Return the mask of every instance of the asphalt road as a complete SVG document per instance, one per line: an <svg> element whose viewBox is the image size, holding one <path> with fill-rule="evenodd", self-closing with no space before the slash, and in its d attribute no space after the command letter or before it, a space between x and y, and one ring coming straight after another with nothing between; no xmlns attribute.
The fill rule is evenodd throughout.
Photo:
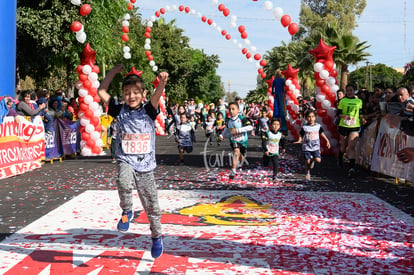
<svg viewBox="0 0 414 275"><path fill-rule="evenodd" d="M379 175L359 168L356 177L352 179L346 177L346 170L337 168L334 157L324 156L321 164L317 165L312 171L312 181L306 182L304 178L304 169L301 154L300 145L288 144L286 152L281 160L281 179L275 182L271 182L271 173L269 169L261 167L262 155L260 148L260 141L258 137L250 137L247 158L241 171L234 180L228 180L229 162L231 151L227 141L223 141L219 147L215 142L210 146L201 130L197 130L197 142L192 153L185 155L185 166L178 165L177 146L172 137L165 136L157 137L156 149L158 166L155 173L160 190L186 190L190 189L201 190L248 190L272 188L291 190L331 192L329 191L344 192L371 193L414 217L414 187L407 185L395 185L393 178ZM91 158L80 157L76 158L66 158L61 162L45 163L40 169L17 176L0 180L0 240L22 228L78 195L87 190L116 190L116 164L111 164L110 155Z"/></svg>

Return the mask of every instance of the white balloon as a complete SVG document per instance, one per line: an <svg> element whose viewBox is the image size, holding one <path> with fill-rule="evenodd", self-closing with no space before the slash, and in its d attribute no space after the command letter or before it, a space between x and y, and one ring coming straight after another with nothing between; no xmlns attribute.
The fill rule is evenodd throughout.
<svg viewBox="0 0 414 275"><path fill-rule="evenodd" d="M81 5L81 0L71 0L71 2L73 5L77 5L77 6Z"/></svg>
<svg viewBox="0 0 414 275"><path fill-rule="evenodd" d="M170 11L171 9L172 8L168 5L166 5L165 8L166 11Z"/></svg>
<svg viewBox="0 0 414 275"><path fill-rule="evenodd" d="M151 44L151 40L148 38L145 39L145 44Z"/></svg>
<svg viewBox="0 0 414 275"><path fill-rule="evenodd" d="M235 45L237 45L238 41L235 39L233 39L232 43Z"/></svg>
<svg viewBox="0 0 414 275"><path fill-rule="evenodd" d="M122 26L130 27L128 26L130 25L129 21L125 20L122 21Z"/></svg>
<svg viewBox="0 0 414 275"><path fill-rule="evenodd" d="M156 17L155 16L151 16L150 20L153 22L157 21L156 20Z"/></svg>
<svg viewBox="0 0 414 275"><path fill-rule="evenodd" d="M335 116L337 111L336 110L335 108L331 107L327 109L327 112L330 117L334 117Z"/></svg>
<svg viewBox="0 0 414 275"><path fill-rule="evenodd" d="M77 32L76 34L76 38L78 42L83 43L85 42L87 37L85 32Z"/></svg>
<svg viewBox="0 0 414 275"><path fill-rule="evenodd" d="M323 102L325 99L325 95L321 94L317 94L316 96L316 100L319 102Z"/></svg>
<svg viewBox="0 0 414 275"><path fill-rule="evenodd" d="M237 23L235 22L231 22L230 25L231 28L236 28L237 27Z"/></svg>
<svg viewBox="0 0 414 275"><path fill-rule="evenodd" d="M81 140L80 143L81 148L85 147L86 146L86 142L83 140Z"/></svg>
<svg viewBox="0 0 414 275"><path fill-rule="evenodd" d="M249 63L253 63L254 59L252 58L250 58L248 59Z"/></svg>
<svg viewBox="0 0 414 275"><path fill-rule="evenodd" d="M263 4L263 8L266 10L271 10L273 7L273 3L270 1L265 1Z"/></svg>
<svg viewBox="0 0 414 275"><path fill-rule="evenodd" d="M195 15L196 13L197 12L193 9L190 10L190 15Z"/></svg>
<svg viewBox="0 0 414 275"><path fill-rule="evenodd" d="M173 11L177 11L177 9L178 9L176 5L172 5L171 10Z"/></svg>
<svg viewBox="0 0 414 275"><path fill-rule="evenodd" d="M247 47L248 46L251 44L251 41L248 39L244 39L244 43Z"/></svg>
<svg viewBox="0 0 414 275"><path fill-rule="evenodd" d="M82 88L82 82L81 81L77 81L77 84L76 82L75 86L78 90Z"/></svg>
<svg viewBox="0 0 414 275"><path fill-rule="evenodd" d="M81 125L86 127L86 126L90 124L90 123L89 119L83 118L80 120L80 123Z"/></svg>
<svg viewBox="0 0 414 275"><path fill-rule="evenodd" d="M90 148L86 146L82 148L81 153L83 156L91 156L92 154L92 152Z"/></svg>
<svg viewBox="0 0 414 275"><path fill-rule="evenodd" d="M124 20L130 20L131 16L130 18L130 14L126 13L124 16Z"/></svg>
<svg viewBox="0 0 414 275"><path fill-rule="evenodd" d="M89 133L92 133L94 130L94 126L93 125L89 123L89 124L85 126L85 131Z"/></svg>
<svg viewBox="0 0 414 275"><path fill-rule="evenodd" d="M103 146L103 141L101 139L97 139L96 142L96 146L101 147Z"/></svg>
<svg viewBox="0 0 414 275"><path fill-rule="evenodd" d="M78 94L80 95L78 96L86 97L84 96L88 95L88 91L85 89L79 89Z"/></svg>
<svg viewBox="0 0 414 275"><path fill-rule="evenodd" d="M218 0L211 0L211 4L213 5L217 5L218 4Z"/></svg>
<svg viewBox="0 0 414 275"><path fill-rule="evenodd" d="M332 92L334 92L336 95L336 92L341 88L337 85L335 84L330 87Z"/></svg>
<svg viewBox="0 0 414 275"><path fill-rule="evenodd" d="M217 27L217 25L214 21L211 25L211 28L212 26L215 30Z"/></svg>
<svg viewBox="0 0 414 275"><path fill-rule="evenodd" d="M240 50L242 47L243 47L241 43L237 43L239 44L237 45Z"/></svg>
<svg viewBox="0 0 414 275"><path fill-rule="evenodd" d="M149 63L150 66L152 67L156 65L155 61L151 60Z"/></svg>
<svg viewBox="0 0 414 275"><path fill-rule="evenodd" d="M84 65L82 68L82 72L85 74L90 74L92 71L92 69L90 65Z"/></svg>
<svg viewBox="0 0 414 275"><path fill-rule="evenodd" d="M289 80L286 80L285 84L286 86L290 86L292 84L292 80L288 79Z"/></svg>
<svg viewBox="0 0 414 275"><path fill-rule="evenodd" d="M329 77L326 79L326 83L330 86L334 85L336 83L336 79L333 77Z"/></svg>
<svg viewBox="0 0 414 275"><path fill-rule="evenodd" d="M85 114L84 116L84 112L80 111L78 113L78 117L82 119L83 117L84 119Z"/></svg>
<svg viewBox="0 0 414 275"><path fill-rule="evenodd" d="M323 79L327 79L329 76L329 72L327 70L323 70L319 72L319 76Z"/></svg>
<svg viewBox="0 0 414 275"><path fill-rule="evenodd" d="M217 29L217 30L220 34L222 30L221 27L218 26Z"/></svg>
<svg viewBox="0 0 414 275"><path fill-rule="evenodd" d="M99 109L99 103L95 102L93 102L89 105L89 109L93 111L93 112Z"/></svg>
<svg viewBox="0 0 414 275"><path fill-rule="evenodd" d="M237 16L233 15L230 17L230 21L234 23L236 23L237 19Z"/></svg>
<svg viewBox="0 0 414 275"><path fill-rule="evenodd" d="M292 84L288 86L289 88L289 90L294 91L296 87L294 86L296 85Z"/></svg>
<svg viewBox="0 0 414 275"><path fill-rule="evenodd" d="M148 27L153 27L153 22L152 21L148 21L147 24Z"/></svg>
<svg viewBox="0 0 414 275"><path fill-rule="evenodd" d="M128 46L124 46L123 48L123 52L130 52L130 47Z"/></svg>
<svg viewBox="0 0 414 275"><path fill-rule="evenodd" d="M92 83L92 87L97 88L99 88L100 84L101 83L97 80Z"/></svg>
<svg viewBox="0 0 414 275"><path fill-rule="evenodd" d="M324 67L323 63L318 62L314 64L314 71L317 72L321 72L323 69L323 65Z"/></svg>
<svg viewBox="0 0 414 275"><path fill-rule="evenodd" d="M90 95L86 95L84 98L84 102L87 104L91 104L93 101L93 97Z"/></svg>
<svg viewBox="0 0 414 275"><path fill-rule="evenodd" d="M327 109L332 106L331 105L330 101L325 99L325 100L322 101L322 107L326 109Z"/></svg>
<svg viewBox="0 0 414 275"><path fill-rule="evenodd" d="M96 141L97 140L100 138L100 133L96 132L98 131L94 131L92 132L91 133L91 138Z"/></svg>
<svg viewBox="0 0 414 275"><path fill-rule="evenodd" d="M97 80L98 78L98 74L94 72L90 72L92 73L89 73L88 78L89 81L93 82Z"/></svg>
<svg viewBox="0 0 414 275"><path fill-rule="evenodd" d="M100 117L102 114L102 112L100 108L97 109L99 110L94 111L94 116L96 117Z"/></svg>
<svg viewBox="0 0 414 275"><path fill-rule="evenodd" d="M254 46L250 46L252 47L250 49L252 53L255 53L257 50L258 49Z"/></svg>
<svg viewBox="0 0 414 275"><path fill-rule="evenodd" d="M273 14L276 20L280 20L284 14L283 9L279 7L277 7L273 10Z"/></svg>
<svg viewBox="0 0 414 275"><path fill-rule="evenodd" d="M299 109L298 105L294 104L291 105L292 110L296 113L300 110Z"/></svg>
<svg viewBox="0 0 414 275"><path fill-rule="evenodd" d="M157 66L153 66L152 69L154 72L158 71L158 67Z"/></svg>
<svg viewBox="0 0 414 275"><path fill-rule="evenodd" d="M259 62L256 62L255 65L258 70L261 66L262 67Z"/></svg>
<svg viewBox="0 0 414 275"><path fill-rule="evenodd" d="M199 12L197 12L197 17L200 18L202 17L202 14Z"/></svg>
<svg viewBox="0 0 414 275"><path fill-rule="evenodd" d="M151 46L149 44L145 44L144 47L144 49L149 50L151 49Z"/></svg>
<svg viewBox="0 0 414 275"><path fill-rule="evenodd" d="M131 53L127 52L124 53L124 58L127 59L131 59Z"/></svg>

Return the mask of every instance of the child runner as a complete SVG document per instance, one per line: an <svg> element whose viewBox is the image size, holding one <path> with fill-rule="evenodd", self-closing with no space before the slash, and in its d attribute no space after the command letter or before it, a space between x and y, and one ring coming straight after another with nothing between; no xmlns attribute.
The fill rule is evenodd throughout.
<svg viewBox="0 0 414 275"><path fill-rule="evenodd" d="M327 148L330 149L330 144L329 140L324 133L324 131L320 124L316 122L316 111L312 110L308 110L305 114L305 118L307 123L303 125L300 131L299 135L299 139L296 143L303 143L302 148L305 160L305 171L306 175L305 179L310 181L310 171L313 167L315 162L321 163L320 144L320 135L326 142Z"/></svg>
<svg viewBox="0 0 414 275"><path fill-rule="evenodd" d="M124 65L120 64L111 69L102 82L98 90L98 94L104 103L108 104L108 114L117 119L117 129L116 146L117 152L116 156L118 167L118 175L117 184L120 201L120 207L123 209L122 216L117 225L117 229L121 232L126 232L133 217L133 191L134 187L137 189L141 202L149 220L152 240L152 245L151 254L153 258L157 258L161 256L163 252L162 232L160 218L161 220L161 212L158 200L157 189L153 172L156 166L155 153L155 120L158 114L158 104L168 79L168 72L161 72L158 77L159 79L159 84L151 98L147 103L143 103L147 92L144 86L144 82L142 78L135 74L130 73L124 78L122 86L122 96L125 101L125 104L117 104L114 98L110 96L107 92L111 82L117 73L121 73L124 69Z"/></svg>
<svg viewBox="0 0 414 275"><path fill-rule="evenodd" d="M180 124L176 126L175 137L176 142L178 143L179 159L179 165L184 165L184 163L183 156L184 152L191 153L193 150L193 142L195 142L195 132L193 128L188 120L186 113L181 113L180 116Z"/></svg>
<svg viewBox="0 0 414 275"><path fill-rule="evenodd" d="M225 136L229 135L230 144L233 151L232 170L229 176L230 179L235 179L236 171L238 164L242 162L243 158L246 154L248 137L247 132L252 130L253 128L250 121L239 114L240 111L237 102L231 102L228 106L230 118L227 122L227 126L223 131L223 133L219 136L220 140L223 140Z"/></svg>
<svg viewBox="0 0 414 275"><path fill-rule="evenodd" d="M207 120L204 125L205 133L205 135L208 140L210 145L212 145L212 142L214 134L214 128L215 120L212 115L208 115Z"/></svg>
<svg viewBox="0 0 414 275"><path fill-rule="evenodd" d="M225 125L224 116L222 112L218 112L217 117L217 119L215 121L215 129L216 133L217 145L220 146L221 142L221 141L219 137L222 133L223 129L224 131Z"/></svg>
<svg viewBox="0 0 414 275"><path fill-rule="evenodd" d="M285 138L279 130L281 126L280 118L272 118L270 122L270 130L264 131L262 132L263 148L264 153L263 158L264 167L267 167L270 161L272 161L273 167L273 174L272 178L273 180L277 179L277 175L279 170L279 149L280 147L283 154L285 151Z"/></svg>

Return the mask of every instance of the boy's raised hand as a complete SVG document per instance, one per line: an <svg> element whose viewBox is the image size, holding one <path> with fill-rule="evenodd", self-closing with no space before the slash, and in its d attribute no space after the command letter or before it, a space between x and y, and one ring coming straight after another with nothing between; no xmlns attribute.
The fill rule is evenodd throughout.
<svg viewBox="0 0 414 275"><path fill-rule="evenodd" d="M161 72L158 77L159 77L159 81L165 83L168 81L169 74L166 72Z"/></svg>

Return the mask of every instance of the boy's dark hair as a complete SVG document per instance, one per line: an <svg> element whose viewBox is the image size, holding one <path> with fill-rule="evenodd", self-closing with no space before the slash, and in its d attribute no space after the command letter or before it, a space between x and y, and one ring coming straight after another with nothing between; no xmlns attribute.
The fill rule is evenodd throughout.
<svg viewBox="0 0 414 275"><path fill-rule="evenodd" d="M141 87L144 92L145 88L145 84L142 78L137 75L132 75L134 74L126 76L122 84L122 89L126 86L131 85L135 85L140 84Z"/></svg>
<svg viewBox="0 0 414 275"><path fill-rule="evenodd" d="M229 108L232 104L233 105L237 106L238 110L239 108L239 106L237 102L230 102L228 105Z"/></svg>
<svg viewBox="0 0 414 275"><path fill-rule="evenodd" d="M346 88L351 87L356 91L356 85L355 85L351 83L350 83L346 85Z"/></svg>
<svg viewBox="0 0 414 275"><path fill-rule="evenodd" d="M276 117L272 118L269 122L269 126L270 125L274 122L276 121L280 123L281 123L281 122L280 118L277 118Z"/></svg>
<svg viewBox="0 0 414 275"><path fill-rule="evenodd" d="M315 116L316 118L317 114L316 110L308 109L307 111L306 109L305 116L306 118L309 114L313 113Z"/></svg>
<svg viewBox="0 0 414 275"><path fill-rule="evenodd" d="M184 115L188 120L188 117L186 113L184 112L183 112L179 114L180 119L182 115L183 116Z"/></svg>

